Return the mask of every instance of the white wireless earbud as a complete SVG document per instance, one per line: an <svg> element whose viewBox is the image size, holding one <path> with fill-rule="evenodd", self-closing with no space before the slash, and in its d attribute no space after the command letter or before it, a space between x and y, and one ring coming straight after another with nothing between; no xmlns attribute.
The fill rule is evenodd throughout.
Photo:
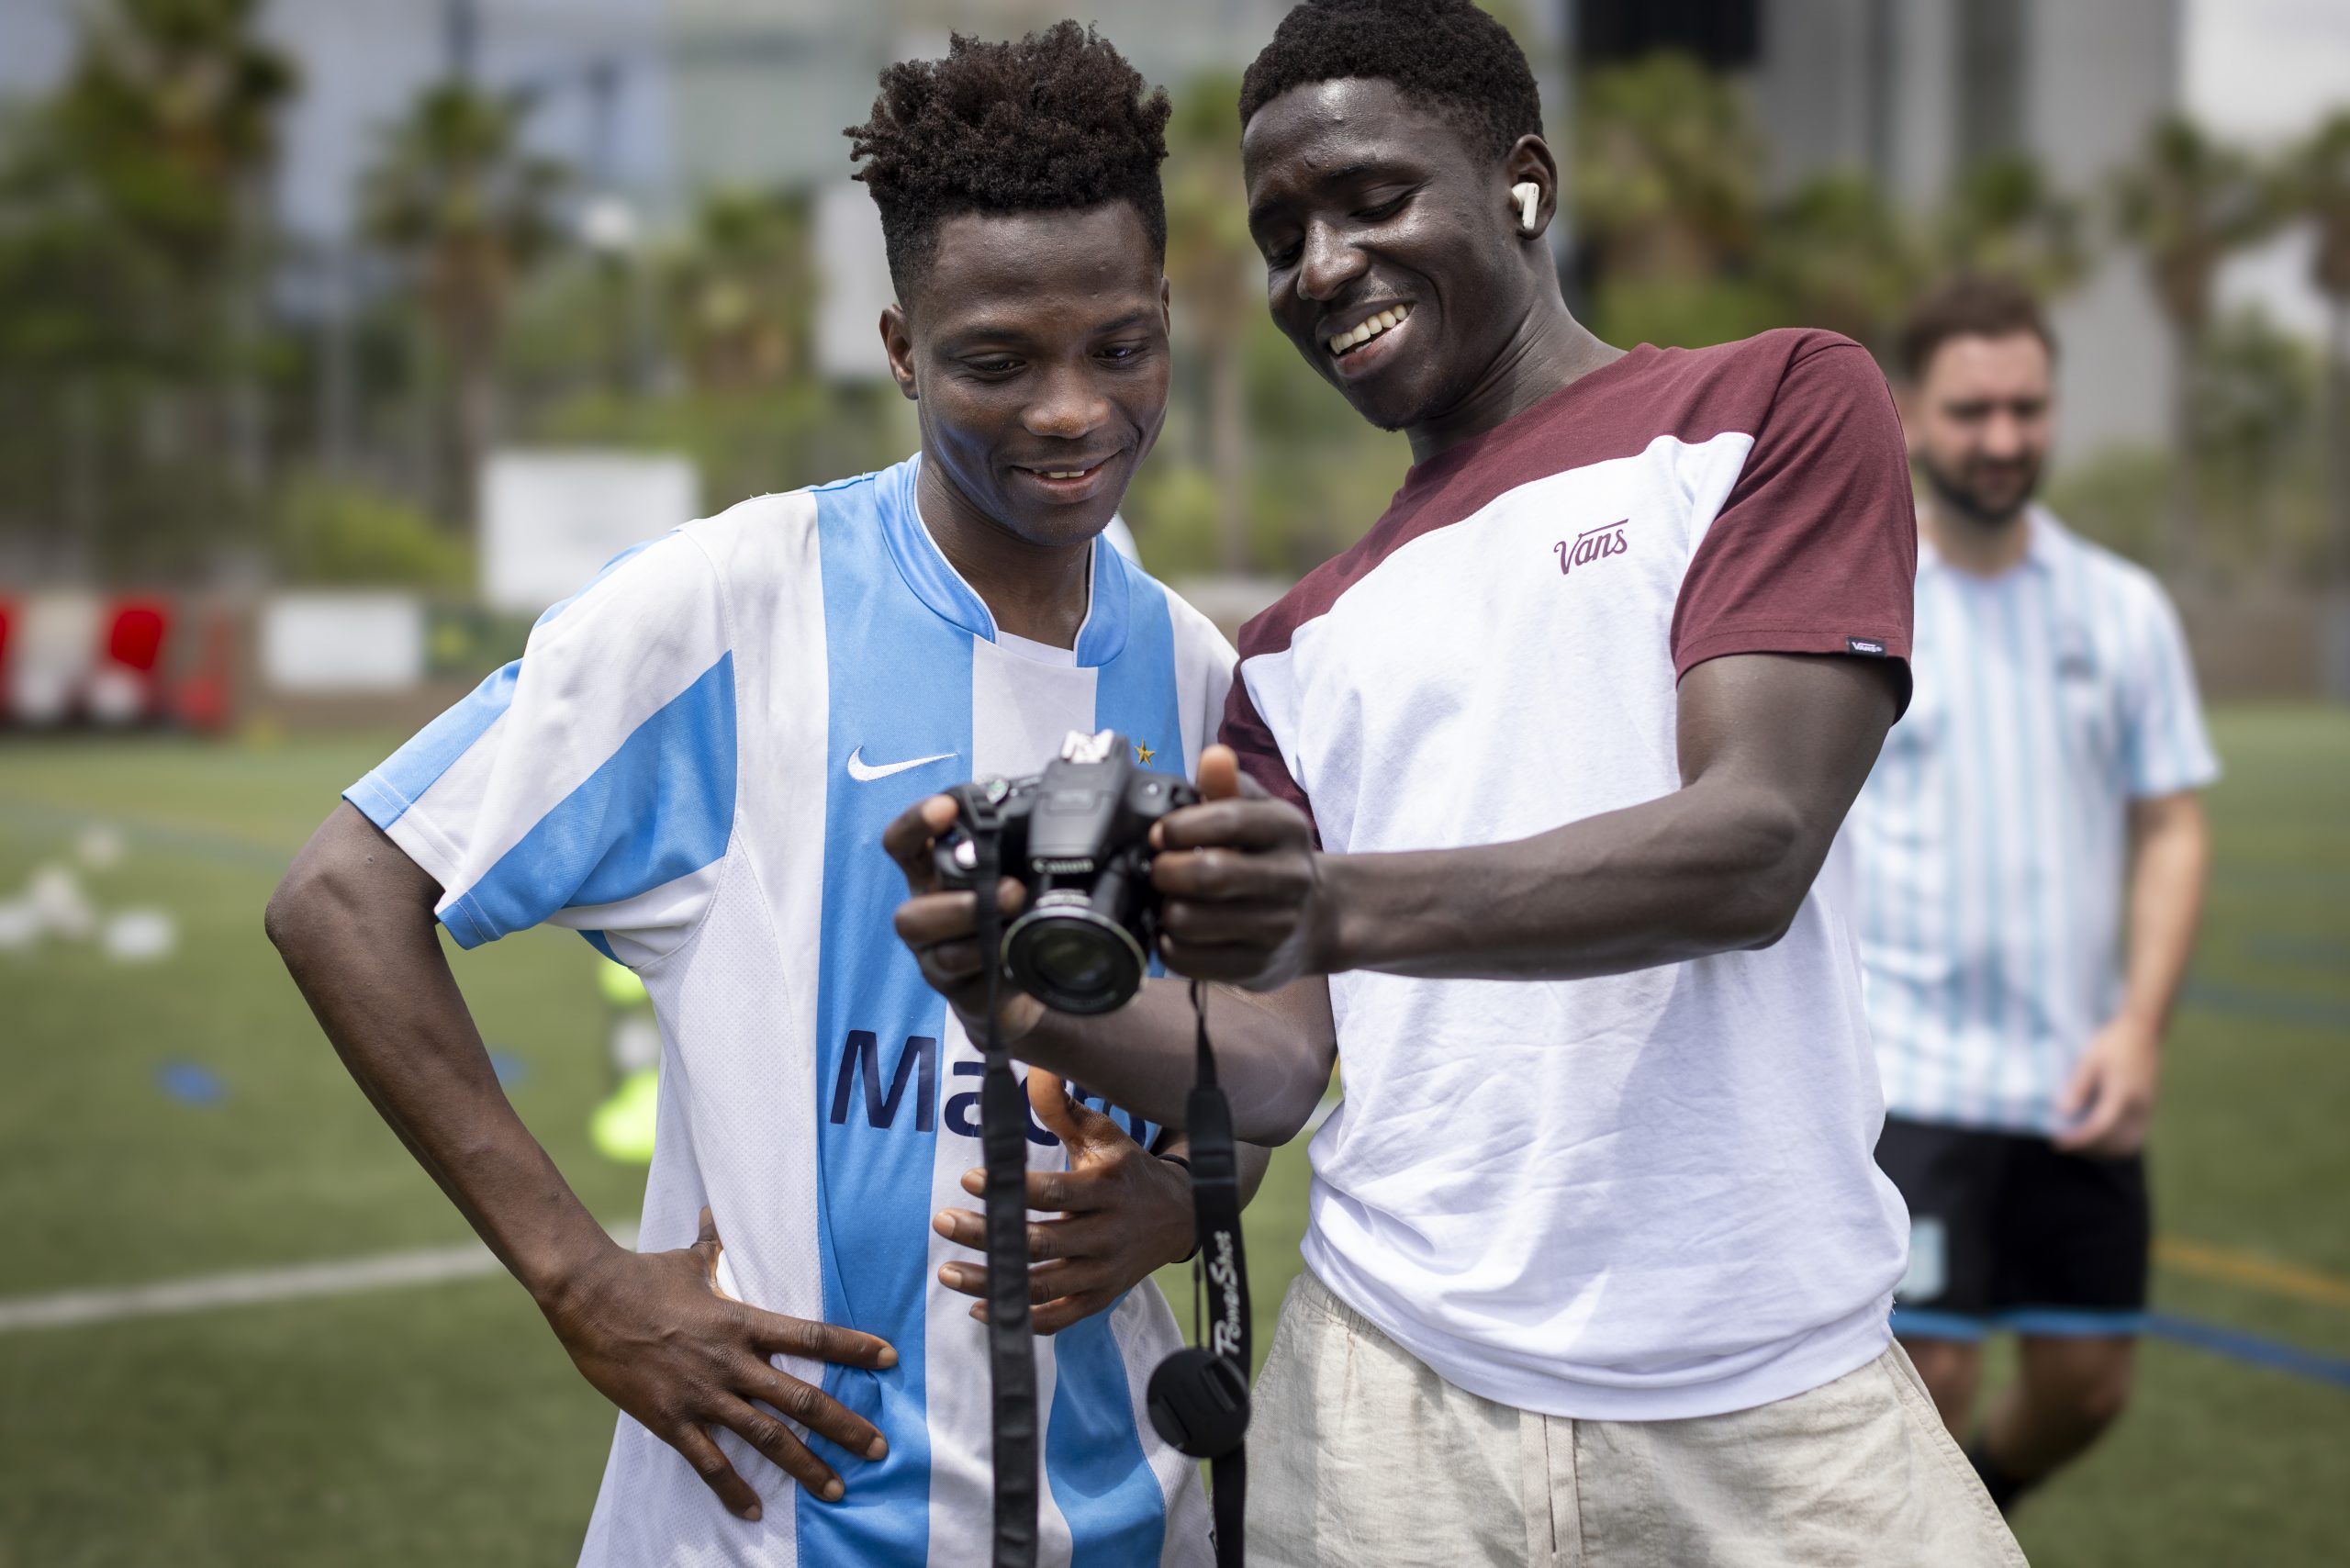
<svg viewBox="0 0 2350 1568"><path fill-rule="evenodd" d="M1531 181L1516 184L1511 190L1511 196L1519 205L1521 230L1530 232L1536 228L1538 212L1540 200L1540 187Z"/></svg>

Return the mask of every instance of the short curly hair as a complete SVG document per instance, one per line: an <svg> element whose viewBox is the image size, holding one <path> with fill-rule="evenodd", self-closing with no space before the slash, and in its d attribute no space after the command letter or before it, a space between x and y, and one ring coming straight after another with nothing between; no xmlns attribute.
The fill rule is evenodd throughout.
<svg viewBox="0 0 2350 1568"><path fill-rule="evenodd" d="M1238 106L1243 128L1268 103L1300 85L1350 77L1382 79L1455 125L1497 159L1522 136L1542 134L1539 94L1525 55L1504 26L1468 0L1307 0L1290 11L1244 75Z"/></svg>
<svg viewBox="0 0 2350 1568"><path fill-rule="evenodd" d="M945 60L901 62L884 69L870 119L847 129L858 172L879 209L891 279L901 303L909 302L935 257L938 226L959 214L1083 209L1123 198L1137 209L1157 257L1165 259L1167 226L1158 167L1168 153L1164 133L1171 109L1164 89L1152 90L1110 42L1072 20L1015 40L997 43L954 34Z"/></svg>
<svg viewBox="0 0 2350 1568"><path fill-rule="evenodd" d="M1999 275L1963 274L1944 283L1915 304L1901 329L1898 346L1900 367L1910 383L1920 382L1941 347L1960 337L2002 338L2026 332L2037 337L2053 361L2056 351L2056 338L2034 294L2019 280Z"/></svg>

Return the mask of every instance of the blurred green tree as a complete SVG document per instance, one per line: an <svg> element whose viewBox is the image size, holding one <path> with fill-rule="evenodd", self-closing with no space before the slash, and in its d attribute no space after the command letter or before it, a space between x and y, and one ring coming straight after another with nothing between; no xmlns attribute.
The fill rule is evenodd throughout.
<svg viewBox="0 0 2350 1568"><path fill-rule="evenodd" d="M1937 278L1967 271L2014 274L2043 294L2057 294L2077 283L2089 263L2079 205L2053 192L2040 163L2023 153L1988 158L1965 170L1942 205L1922 214L1905 210L1860 169L1828 168L1773 195L1764 177L1770 151L1740 85L1685 56L1667 51L1587 73L1578 99L1571 190L1597 330L1615 342L1711 343L1787 324L1841 330L1882 353L1916 293Z"/></svg>
<svg viewBox="0 0 2350 1568"><path fill-rule="evenodd" d="M259 35L261 0L105 0L80 9L75 51L58 90L15 117L0 164L0 349L14 410L30 410L33 443L70 454L45 473L18 470L17 497L62 495L65 521L102 539L91 548L97 565L118 571L159 569L158 553L202 547L232 520L231 494L250 514L267 464L258 381L266 362L264 291L274 246L267 186L278 150L280 117L299 85L292 62ZM99 454L139 432L141 464L107 464ZM207 530L186 527L189 511L209 513Z"/></svg>
<svg viewBox="0 0 2350 1568"><path fill-rule="evenodd" d="M1747 100L1737 85L1681 53L1662 52L1587 73L1576 101L1570 184L1576 230L1594 273L1595 328L1613 341L1688 344L1723 341L1774 324L1768 296L1748 281L1765 222L1762 196L1763 143Z"/></svg>
<svg viewBox="0 0 2350 1568"><path fill-rule="evenodd" d="M2169 454L2141 445L2109 444L2068 464L2051 477L2042 498L2070 529L2151 569L2159 566L2163 511L2172 481Z"/></svg>
<svg viewBox="0 0 2350 1568"><path fill-rule="evenodd" d="M799 373L808 337L817 281L811 253L811 216L805 199L778 192L715 191L702 198L682 243L664 261L666 318L677 359L697 388L723 394L779 386Z"/></svg>
<svg viewBox="0 0 2350 1568"><path fill-rule="evenodd" d="M475 582L475 561L470 541L453 537L429 513L363 484L310 474L286 482L277 498L275 564L283 580L304 584L368 586L391 585L464 589Z"/></svg>
<svg viewBox="0 0 2350 1568"><path fill-rule="evenodd" d="M2175 576L2194 577L2202 571L2200 453L2205 445L2199 417L2207 401L2204 390L2216 275L2230 255L2273 232L2282 217L2278 183L2247 153L2210 135L2190 118L2172 115L2154 124L2134 162L2116 172L2111 182L2112 212L2120 234L2140 251L2173 347L2172 482L2165 513L2165 566Z"/></svg>
<svg viewBox="0 0 2350 1568"><path fill-rule="evenodd" d="M2288 525L2280 503L2316 402L2314 365L2305 344L2255 307L2230 313L2212 324L2199 386L2197 430L2211 468L2206 476L2216 493L2236 499L2244 525L2232 554L2252 561L2275 582L2289 581L2301 565L2301 541Z"/></svg>
<svg viewBox="0 0 2350 1568"><path fill-rule="evenodd" d="M815 376L810 353L819 286L811 204L805 192L736 188L708 192L651 263L662 331L660 357L669 371L624 392L581 355L581 315L610 308L610 290L580 264L550 265L533 277L517 303L505 372L526 390L534 375L546 397L516 411L527 439L658 451L688 456L701 477L704 500L715 509L744 498L822 482L898 460L918 441L912 409L886 381L837 386Z"/></svg>
<svg viewBox="0 0 2350 1568"><path fill-rule="evenodd" d="M1250 325L1264 315L1262 263L1248 231L1238 148L1231 107L1238 99L1238 79L1217 74L1196 81L1186 90L1169 126L1169 156L1164 173L1169 227L1167 273L1176 329L1197 362L1202 457L1211 483L1217 567L1227 573L1247 573L1254 565L1249 512L1250 442L1248 400L1247 338Z"/></svg>
<svg viewBox="0 0 2350 1568"><path fill-rule="evenodd" d="M570 181L565 165L528 151L522 136L532 106L526 95L487 92L463 81L430 85L386 131L362 184L362 222L366 237L399 263L445 359L452 386L446 410L450 458L435 486L445 516L469 519L483 465L501 429L500 346L513 297L525 279L557 249L563 236L559 202Z"/></svg>
<svg viewBox="0 0 2350 1568"><path fill-rule="evenodd" d="M1761 220L1762 143L1747 102L1736 86L1684 54L1665 52L1591 73L1577 104L1573 192L1581 230L1598 247L1606 270L1695 277L1716 276L1752 253Z"/></svg>
<svg viewBox="0 0 2350 1568"><path fill-rule="evenodd" d="M2335 587L2350 590L2350 108L2331 115L2291 156L2288 176L2291 203L2316 229L2311 281L2327 301L2328 318L2322 442L2327 454L2329 534L2327 566Z"/></svg>
<svg viewBox="0 0 2350 1568"><path fill-rule="evenodd" d="M1760 252L1757 273L1774 308L1786 323L1826 328L1847 335L1884 354L1891 333L1930 271L1921 248L1872 179L1856 171L1833 171L1805 182L1773 207Z"/></svg>
<svg viewBox="0 0 2350 1568"><path fill-rule="evenodd" d="M1976 274L2013 276L2043 298L2065 293L2081 281L2092 261L2081 203L2051 188L2043 165L2030 154L2017 151L1983 158L1963 172L1942 207L1928 219L1926 242L1936 274Z"/></svg>

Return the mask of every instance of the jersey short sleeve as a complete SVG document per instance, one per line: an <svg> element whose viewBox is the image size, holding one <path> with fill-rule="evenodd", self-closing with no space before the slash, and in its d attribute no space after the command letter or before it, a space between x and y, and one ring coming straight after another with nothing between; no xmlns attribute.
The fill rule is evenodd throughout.
<svg viewBox="0 0 2350 1568"><path fill-rule="evenodd" d="M2157 585L2143 583L2144 603L2136 618L2138 647L2122 681L2123 752L2128 790L2133 799L2146 799L2204 787L2218 778L2220 768L2203 717L2188 648L2175 609Z"/></svg>
<svg viewBox="0 0 2350 1568"><path fill-rule="evenodd" d="M1240 770L1272 796L1296 807L1313 825L1314 814L1310 800L1296 781L1272 734L1250 696L1246 665L1232 681L1226 697L1219 739L1236 752Z"/></svg>
<svg viewBox="0 0 2350 1568"><path fill-rule="evenodd" d="M707 904L731 836L736 790L733 669L720 577L699 544L677 532L618 556L589 587L541 617L520 660L498 670L344 794L443 888L436 914L464 948L545 921L578 929L622 961L640 964L681 942Z"/></svg>
<svg viewBox="0 0 2350 1568"><path fill-rule="evenodd" d="M1917 554L1916 524L1903 436L1886 381L1866 352L1848 340L1823 338L1798 351L1784 372L1736 482L1694 552L1671 624L1671 646L1677 678L1712 657L1748 653L1832 654L1884 658L1898 662L1901 705L1907 707Z"/></svg>

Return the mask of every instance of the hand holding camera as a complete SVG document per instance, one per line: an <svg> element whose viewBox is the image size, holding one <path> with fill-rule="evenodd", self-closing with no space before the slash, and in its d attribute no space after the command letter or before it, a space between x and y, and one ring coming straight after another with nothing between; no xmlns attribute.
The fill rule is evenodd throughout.
<svg viewBox="0 0 2350 1568"><path fill-rule="evenodd" d="M1326 884L1312 823L1295 807L1270 798L1239 768L1237 754L1224 745L1210 745L1202 754L1198 789L1202 804L1169 817L1153 830L1152 882L1159 897L1160 956L1171 970L1198 979L1218 980L1254 991L1275 991L1305 975L1327 973L1345 966L1338 961L1337 901Z"/></svg>
<svg viewBox="0 0 2350 1568"><path fill-rule="evenodd" d="M999 901L1005 925L1001 958L1010 980L998 1007L1002 1038L1013 1045L1035 1025L1044 1007L1080 1015L1111 1012L1134 997L1155 946L1171 969L1265 990L1318 969L1327 924L1309 823L1291 806L1263 797L1226 747L1210 745L1203 755L1199 786L1134 765L1123 739L1108 733L1071 738L1041 775L1022 780L978 780L916 804L885 830L884 845L907 876L911 896L896 915L896 931L918 955L926 980L948 998L975 1036L983 1024L983 965L976 937L971 828L997 834L1002 846Z"/></svg>

